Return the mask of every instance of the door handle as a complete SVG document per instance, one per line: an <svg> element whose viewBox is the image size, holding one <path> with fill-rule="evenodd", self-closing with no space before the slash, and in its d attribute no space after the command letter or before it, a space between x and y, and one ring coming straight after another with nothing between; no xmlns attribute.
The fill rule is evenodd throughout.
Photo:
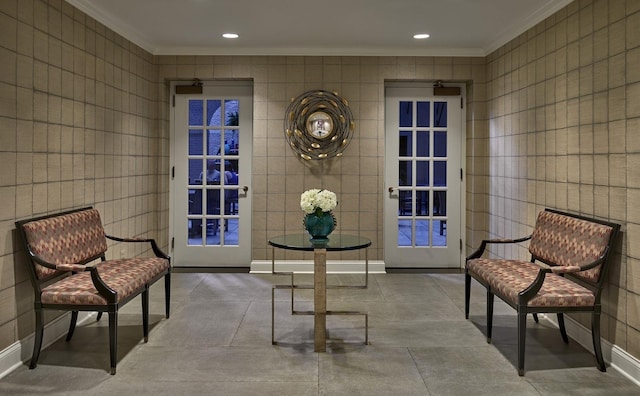
<svg viewBox="0 0 640 396"><path fill-rule="evenodd" d="M249 187L247 186L243 186L243 188L242 188L244 193L247 193L249 189Z"/></svg>
<svg viewBox="0 0 640 396"><path fill-rule="evenodd" d="M394 187L389 187L388 190L389 193L393 193L394 191Z"/></svg>

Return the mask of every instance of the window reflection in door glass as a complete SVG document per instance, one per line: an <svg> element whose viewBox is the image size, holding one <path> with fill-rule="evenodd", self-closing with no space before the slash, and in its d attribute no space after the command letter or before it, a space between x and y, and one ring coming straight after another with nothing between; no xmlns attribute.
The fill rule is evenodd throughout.
<svg viewBox="0 0 640 396"><path fill-rule="evenodd" d="M413 210L412 191L401 190L399 193L399 197L398 201L399 203L398 212L400 216L409 216L413 215Z"/></svg>
<svg viewBox="0 0 640 396"><path fill-rule="evenodd" d="M203 168L202 159L189 159L188 162L189 184L192 185L198 184L202 185L202 174Z"/></svg>
<svg viewBox="0 0 640 396"><path fill-rule="evenodd" d="M429 191L416 191L416 215L421 216L425 216L429 215Z"/></svg>
<svg viewBox="0 0 640 396"><path fill-rule="evenodd" d="M398 220L397 245L399 246L411 246L412 242L412 220Z"/></svg>
<svg viewBox="0 0 640 396"><path fill-rule="evenodd" d="M416 127L430 127L430 102L417 101L417 118Z"/></svg>
<svg viewBox="0 0 640 396"><path fill-rule="evenodd" d="M189 126L203 126L203 100L189 100L188 109L189 107Z"/></svg>
<svg viewBox="0 0 640 396"><path fill-rule="evenodd" d="M409 101L399 101L399 127L409 127L413 126L413 102Z"/></svg>
<svg viewBox="0 0 640 396"><path fill-rule="evenodd" d="M237 99L233 99L231 100L225 100L225 126L239 126L239 103Z"/></svg>
<svg viewBox="0 0 640 396"><path fill-rule="evenodd" d="M201 129L189 129L189 140L188 155L203 155L203 133Z"/></svg>
<svg viewBox="0 0 640 396"><path fill-rule="evenodd" d="M221 145L220 129L207 129L207 155L210 156L216 155L220 155Z"/></svg>
<svg viewBox="0 0 640 396"><path fill-rule="evenodd" d="M222 126L221 119L222 116L221 111L221 100L207 100L207 126Z"/></svg>
<svg viewBox="0 0 640 396"><path fill-rule="evenodd" d="M430 143L429 138L430 134L429 131L417 131L417 144L416 146L417 156L422 157L426 157L430 156Z"/></svg>
<svg viewBox="0 0 640 396"><path fill-rule="evenodd" d="M412 131L400 131L399 142L399 156L401 157L412 156Z"/></svg>
<svg viewBox="0 0 640 396"><path fill-rule="evenodd" d="M433 216L447 216L446 205L446 191L433 191Z"/></svg>
<svg viewBox="0 0 640 396"><path fill-rule="evenodd" d="M415 225L416 223L415 232L415 246L429 246L429 226L430 220L416 220Z"/></svg>
<svg viewBox="0 0 640 396"><path fill-rule="evenodd" d="M434 131L434 157L447 157L447 131Z"/></svg>
<svg viewBox="0 0 640 396"><path fill-rule="evenodd" d="M438 187L442 187L446 186L446 180L447 176L446 171L446 161L434 161L434 181L433 185Z"/></svg>
<svg viewBox="0 0 640 396"><path fill-rule="evenodd" d="M410 186L412 182L412 166L411 168L412 162L410 161L399 161L399 186Z"/></svg>
<svg viewBox="0 0 640 396"><path fill-rule="evenodd" d="M416 186L429 186L429 161L416 161Z"/></svg>
<svg viewBox="0 0 640 396"><path fill-rule="evenodd" d="M447 127L447 102L434 102L434 127Z"/></svg>

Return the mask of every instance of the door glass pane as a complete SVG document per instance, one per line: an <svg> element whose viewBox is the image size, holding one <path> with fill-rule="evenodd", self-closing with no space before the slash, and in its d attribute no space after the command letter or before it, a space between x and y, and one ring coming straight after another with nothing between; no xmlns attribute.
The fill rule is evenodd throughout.
<svg viewBox="0 0 640 396"><path fill-rule="evenodd" d="M398 223L398 233L397 231L398 240L397 242L398 246L412 246L412 220L399 220Z"/></svg>
<svg viewBox="0 0 640 396"><path fill-rule="evenodd" d="M434 127L447 127L447 102L434 102Z"/></svg>
<svg viewBox="0 0 640 396"><path fill-rule="evenodd" d="M207 206L206 204L207 209L206 214L209 215L220 215L220 188L214 188L206 190L207 202Z"/></svg>
<svg viewBox="0 0 640 396"><path fill-rule="evenodd" d="M433 216L447 216L446 205L446 191L433 191Z"/></svg>
<svg viewBox="0 0 640 396"><path fill-rule="evenodd" d="M399 101L399 127L409 127L413 126L413 102L409 101Z"/></svg>
<svg viewBox="0 0 640 396"><path fill-rule="evenodd" d="M207 156L220 155L221 153L221 138L219 129L207 129Z"/></svg>
<svg viewBox="0 0 640 396"><path fill-rule="evenodd" d="M417 146L416 150L417 152L417 156L422 157L430 157L430 138L429 140L430 133L427 131L417 131Z"/></svg>
<svg viewBox="0 0 640 396"><path fill-rule="evenodd" d="M430 127L430 102L417 101L417 118L416 127Z"/></svg>
<svg viewBox="0 0 640 396"><path fill-rule="evenodd" d="M401 157L412 156L412 135L411 131L400 131L399 142L399 156Z"/></svg>
<svg viewBox="0 0 640 396"><path fill-rule="evenodd" d="M432 234L433 238L432 245L435 246L447 246L446 220L438 219L433 221L434 230Z"/></svg>
<svg viewBox="0 0 640 396"><path fill-rule="evenodd" d="M434 186L439 187L446 187L446 180L447 176L446 171L446 161L434 161Z"/></svg>
<svg viewBox="0 0 640 396"><path fill-rule="evenodd" d="M202 184L202 159L189 159L188 162L189 184L194 185L198 184Z"/></svg>
<svg viewBox="0 0 640 396"><path fill-rule="evenodd" d="M237 99L233 99L231 100L225 100L225 126L239 126L239 103Z"/></svg>
<svg viewBox="0 0 640 396"><path fill-rule="evenodd" d="M410 186L412 183L412 161L399 161L399 186Z"/></svg>
<svg viewBox="0 0 640 396"><path fill-rule="evenodd" d="M194 126L203 126L203 100L189 100L188 109L189 107L189 125Z"/></svg>
<svg viewBox="0 0 640 396"><path fill-rule="evenodd" d="M238 155L237 147L238 135L238 130L225 130L224 147L224 155Z"/></svg>
<svg viewBox="0 0 640 396"><path fill-rule="evenodd" d="M429 246L429 226L430 220L416 220L415 239L415 246Z"/></svg>
<svg viewBox="0 0 640 396"><path fill-rule="evenodd" d="M188 155L203 155L203 131L200 129L189 129L189 140Z"/></svg>
<svg viewBox="0 0 640 396"><path fill-rule="evenodd" d="M188 245L195 246L202 245L202 221L198 219L187 219L188 237L189 235L188 241Z"/></svg>
<svg viewBox="0 0 640 396"><path fill-rule="evenodd" d="M221 111L221 100L207 100L207 126L222 126L221 119L222 116Z"/></svg>
<svg viewBox="0 0 640 396"><path fill-rule="evenodd" d="M400 216L410 216L413 214L412 195L412 191L401 190L399 193L399 201L398 199L399 205L398 212Z"/></svg>
<svg viewBox="0 0 640 396"><path fill-rule="evenodd" d="M421 216L429 216L429 191L416 191L416 215Z"/></svg>
<svg viewBox="0 0 640 396"><path fill-rule="evenodd" d="M447 157L447 131L434 131L434 157Z"/></svg>
<svg viewBox="0 0 640 396"><path fill-rule="evenodd" d="M429 186L429 161L416 161L416 186Z"/></svg>
<svg viewBox="0 0 640 396"><path fill-rule="evenodd" d="M188 215L202 215L202 189L190 189L188 193Z"/></svg>

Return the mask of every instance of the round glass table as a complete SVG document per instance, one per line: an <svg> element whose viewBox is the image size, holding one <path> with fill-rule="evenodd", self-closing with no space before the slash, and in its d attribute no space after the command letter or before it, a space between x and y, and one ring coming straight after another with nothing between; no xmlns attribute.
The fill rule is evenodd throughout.
<svg viewBox="0 0 640 396"><path fill-rule="evenodd" d="M358 236L342 234L331 234L327 243L315 244L311 242L309 235L305 234L293 234L277 236L269 240L269 244L274 247L283 249L294 250L311 251L323 248L329 251L341 251L362 249L368 247L372 244L370 239Z"/></svg>
<svg viewBox="0 0 640 396"><path fill-rule="evenodd" d="M311 242L309 234L293 234L277 236L269 239L269 243L272 247L272 275L288 275L292 277L289 285L274 285L272 289L272 344L276 344L274 333L275 333L275 289L291 289L291 314L296 315L314 315L314 352L326 352L326 315L362 315L365 319L365 344L368 344L368 314L364 312L352 311L328 311L326 304L326 292L327 288L326 277L326 260L327 252L365 249L365 285L349 285L333 286L329 288L368 288L368 248L371 244L371 240L363 237L338 233L330 235L328 241L320 244ZM314 311L295 311L294 306L294 290L306 287L294 283L294 272L275 272L275 248L288 250L309 251L314 251Z"/></svg>

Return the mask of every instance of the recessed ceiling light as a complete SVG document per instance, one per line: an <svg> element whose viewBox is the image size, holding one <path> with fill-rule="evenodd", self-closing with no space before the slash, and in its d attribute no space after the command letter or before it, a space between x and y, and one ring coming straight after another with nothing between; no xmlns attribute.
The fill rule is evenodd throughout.
<svg viewBox="0 0 640 396"><path fill-rule="evenodd" d="M222 36L225 38L238 38L239 36L238 34L234 33L224 33Z"/></svg>
<svg viewBox="0 0 640 396"><path fill-rule="evenodd" d="M420 33L422 34L416 34L412 37L415 39L425 39L430 37L430 35L425 33Z"/></svg>

